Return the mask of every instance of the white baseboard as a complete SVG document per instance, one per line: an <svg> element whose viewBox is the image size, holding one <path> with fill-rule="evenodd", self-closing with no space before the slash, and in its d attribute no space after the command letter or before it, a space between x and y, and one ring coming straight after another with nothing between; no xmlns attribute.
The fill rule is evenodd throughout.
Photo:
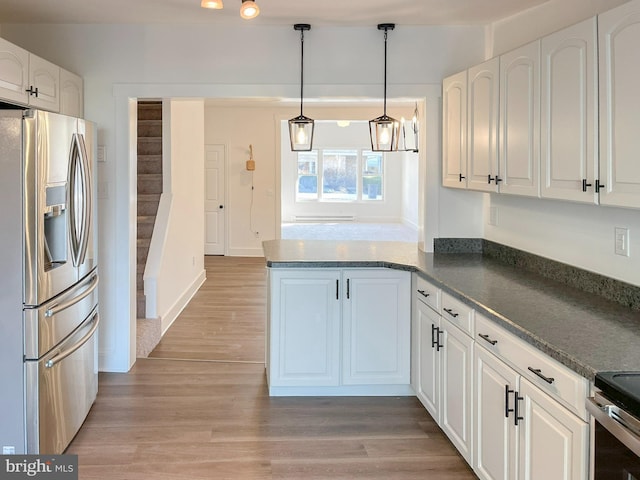
<svg viewBox="0 0 640 480"><path fill-rule="evenodd" d="M228 250L227 256L234 256L255 257L263 257L264 253L262 247L258 247L256 248L233 248Z"/></svg>
<svg viewBox="0 0 640 480"><path fill-rule="evenodd" d="M200 273L170 308L165 315L161 315L161 321L162 335L164 335L168 329L188 304L195 294L206 280L206 271L203 269Z"/></svg>

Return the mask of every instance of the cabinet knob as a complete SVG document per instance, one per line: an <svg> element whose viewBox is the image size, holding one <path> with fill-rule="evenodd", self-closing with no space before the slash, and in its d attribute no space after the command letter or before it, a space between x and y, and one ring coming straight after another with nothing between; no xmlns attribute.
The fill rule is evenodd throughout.
<svg viewBox="0 0 640 480"><path fill-rule="evenodd" d="M490 183L495 180L494 176L493 178L490 174L487 175L488 179L488 184L492 184Z"/></svg>
<svg viewBox="0 0 640 480"><path fill-rule="evenodd" d="M531 367L528 367L529 372L530 371L543 380L549 384L553 383L555 379L552 377L548 377L542 374L541 369L535 369Z"/></svg>
<svg viewBox="0 0 640 480"><path fill-rule="evenodd" d="M599 193L600 189L604 188L606 186L605 184L601 184L599 180L595 180L595 192L598 193Z"/></svg>
<svg viewBox="0 0 640 480"><path fill-rule="evenodd" d="M460 173L459 176L459 181L462 182L466 177L464 176Z"/></svg>
<svg viewBox="0 0 640 480"><path fill-rule="evenodd" d="M30 86L29 88L25 90L29 95L33 96L38 97L38 88L36 87Z"/></svg>
<svg viewBox="0 0 640 480"><path fill-rule="evenodd" d="M587 187L591 187L592 185L591 183L587 183L587 179L583 179L582 182L582 190L583 192L587 192Z"/></svg>

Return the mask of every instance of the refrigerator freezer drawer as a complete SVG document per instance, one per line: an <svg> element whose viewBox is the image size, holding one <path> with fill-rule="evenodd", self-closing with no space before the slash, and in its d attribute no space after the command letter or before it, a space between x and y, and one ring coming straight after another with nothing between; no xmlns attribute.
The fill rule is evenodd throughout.
<svg viewBox="0 0 640 480"><path fill-rule="evenodd" d="M97 288L99 275L95 272L79 284L38 308L24 309L25 333L25 350L24 355L27 360L35 360L39 359L67 337L86 319L97 303L98 293Z"/></svg>
<svg viewBox="0 0 640 480"><path fill-rule="evenodd" d="M72 440L84 421L96 397L98 388L97 367L97 331L99 316L96 307L81 326L66 340L39 361L25 361L26 379L26 454L61 454Z"/></svg>

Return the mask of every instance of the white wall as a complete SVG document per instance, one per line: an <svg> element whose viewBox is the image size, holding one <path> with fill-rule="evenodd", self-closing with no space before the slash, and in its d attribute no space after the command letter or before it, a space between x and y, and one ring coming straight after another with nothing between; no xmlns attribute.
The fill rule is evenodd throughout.
<svg viewBox="0 0 640 480"><path fill-rule="evenodd" d="M212 97L217 98L295 98L299 96L298 72L299 35L289 26L259 26L248 24L237 27L198 25L2 25L3 38L84 77L85 115L99 124L98 143L106 147L107 160L99 169L102 197L100 201L100 259L103 282L100 287L102 323L100 352L102 370L127 371L135 360L134 332L135 260L135 166L130 163L132 145L129 141L130 98ZM382 94L382 35L373 27L315 27L305 37L305 96L320 98L380 98ZM427 98L432 106L438 101L430 84L439 86L443 77L482 60L484 56L484 29L479 27L400 27L389 36L389 97ZM254 213L272 225L279 214L274 202L263 202ZM437 195L429 198L435 203L425 207L424 218L433 221ZM438 125L430 109L427 130L430 139ZM425 148L435 155L439 154L436 141ZM243 239L232 237L240 250L245 247ZM436 231L435 227L425 226L425 230Z"/></svg>
<svg viewBox="0 0 640 480"><path fill-rule="evenodd" d="M502 54L519 46L530 42L542 36L552 33L570 25L574 24L622 4L629 0L550 0L540 5L513 16L501 20L487 27L489 37L492 41L487 47L487 59Z"/></svg>
<svg viewBox="0 0 640 480"><path fill-rule="evenodd" d="M153 316L161 319L162 333L166 331L205 280L204 259L204 104L203 100L167 100L163 109L163 129L169 133L169 138L164 142L166 147L163 159L164 179L161 207L159 211L149 253L149 261L144 277L147 300L155 310Z"/></svg>

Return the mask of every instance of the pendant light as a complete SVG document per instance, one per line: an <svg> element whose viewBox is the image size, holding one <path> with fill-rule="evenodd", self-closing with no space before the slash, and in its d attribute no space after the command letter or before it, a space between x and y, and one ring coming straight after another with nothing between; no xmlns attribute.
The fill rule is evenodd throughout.
<svg viewBox="0 0 640 480"><path fill-rule="evenodd" d="M378 30L384 30L384 106L383 115L374 119L369 121L370 132L372 151L396 151L398 148L399 126L399 122L391 117L387 116L386 110L387 102L387 31L395 29L395 24L391 23L384 23L377 26Z"/></svg>
<svg viewBox="0 0 640 480"><path fill-rule="evenodd" d="M252 19L258 16L260 12L258 5L252 0L242 0L242 2L240 10L240 14L243 19Z"/></svg>
<svg viewBox="0 0 640 480"><path fill-rule="evenodd" d="M304 32L311 29L310 24L295 24L293 30L300 31L301 45L301 55L300 110L300 115L288 121L291 147L291 151L311 151L312 149L314 126L314 120L303 115L303 71L304 51Z"/></svg>

